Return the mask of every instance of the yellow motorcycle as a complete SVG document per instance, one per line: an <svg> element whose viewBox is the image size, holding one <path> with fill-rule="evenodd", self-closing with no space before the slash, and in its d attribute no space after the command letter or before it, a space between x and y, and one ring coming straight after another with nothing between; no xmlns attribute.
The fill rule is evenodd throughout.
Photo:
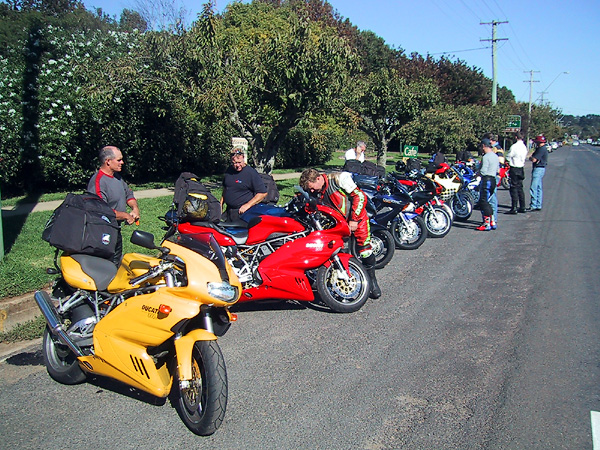
<svg viewBox="0 0 600 450"><path fill-rule="evenodd" d="M49 274L61 274L54 284L51 295L44 291L35 292L35 299L47 322L43 340L43 355L48 374L59 383L73 384L85 382L87 374L106 376L162 398L172 395L175 406L182 420L191 431L199 435L211 435L222 423L225 413L228 389L224 359L217 342L217 336L222 336L237 317L227 309L238 300L241 293L241 284L212 235L208 233L192 236L173 236L156 247L152 234L135 230L130 241L142 247L161 252L158 257L135 253L125 254L119 268L106 259L82 254L64 254L55 256L55 268L48 269Z"/></svg>

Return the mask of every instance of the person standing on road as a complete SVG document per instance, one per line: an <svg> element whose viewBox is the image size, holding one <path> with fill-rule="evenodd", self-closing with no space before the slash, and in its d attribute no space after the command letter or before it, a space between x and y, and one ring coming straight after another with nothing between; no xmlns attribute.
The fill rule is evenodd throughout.
<svg viewBox="0 0 600 450"><path fill-rule="evenodd" d="M308 192L314 193L327 204L340 212L344 217L348 218L348 223L350 230L356 238L362 263L371 279L371 285L370 298L375 299L382 295L375 274L375 257L371 245L370 225L366 209L367 199L366 195L354 182L349 172L342 172L334 174L323 174L314 169L307 169L302 172L299 183L302 188Z"/></svg>
<svg viewBox="0 0 600 450"><path fill-rule="evenodd" d="M365 162L365 157L366 143L363 141L358 141L355 148L348 149L345 153L345 160L357 160L361 162Z"/></svg>
<svg viewBox="0 0 600 450"><path fill-rule="evenodd" d="M523 141L523 133L519 131L515 134L516 141L510 148L506 155L510 167L509 171L510 187L509 191L511 198L511 209L505 214L513 214L524 213L526 210L523 186L523 182L525 177L524 172L524 164L527 157L527 149Z"/></svg>
<svg viewBox="0 0 600 450"><path fill-rule="evenodd" d="M479 205L482 212L483 220L482 225L476 228L479 231L487 231L496 229L496 225L493 216L493 209L489 201L495 191L496 185L496 178L499 168L498 157L494 151L490 139L484 138L481 142L483 153L482 161L480 171L481 178L480 187L480 194Z"/></svg>
<svg viewBox="0 0 600 450"><path fill-rule="evenodd" d="M90 179L88 185L87 190L101 197L114 210L117 221L120 225L125 222L130 225L138 221L140 217L140 213L137 201L132 191L121 177L122 167L124 163L122 153L119 148L112 146L106 146L100 149L99 154L100 168ZM118 266L120 265L123 247L122 242L122 236L119 228L115 248L115 254L111 260ZM131 208L131 212L127 212L127 207Z"/></svg>
<svg viewBox="0 0 600 450"><path fill-rule="evenodd" d="M226 209L222 216L222 220L231 222L239 219L239 216L255 205L263 201L267 194L267 189L261 177L255 169L247 165L246 155L243 149L238 148L234 148L231 153L231 166L226 170L223 181L223 193L220 200L221 206L226 205Z"/></svg>
<svg viewBox="0 0 600 450"><path fill-rule="evenodd" d="M491 143L493 151L498 157L498 162L500 168L505 162L504 151L498 141L498 135L491 133L487 133L482 137L485 139L489 139ZM489 198L489 202L492 207L493 211L492 221L497 227L498 217L498 206L497 189L496 189L490 199ZM497 178L496 188L500 182L499 174L495 177Z"/></svg>
<svg viewBox="0 0 600 450"><path fill-rule="evenodd" d="M538 147L536 149L529 159L533 162L532 176L530 190L531 199L530 208L526 209L529 211L539 211L542 209L543 189L542 180L545 174L548 158L548 148L546 144L546 139L543 135L539 135L533 140Z"/></svg>

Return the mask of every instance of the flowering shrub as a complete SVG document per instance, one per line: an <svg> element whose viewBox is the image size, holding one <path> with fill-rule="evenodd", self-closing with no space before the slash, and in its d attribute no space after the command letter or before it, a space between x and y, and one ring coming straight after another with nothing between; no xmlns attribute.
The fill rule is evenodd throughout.
<svg viewBox="0 0 600 450"><path fill-rule="evenodd" d="M73 32L48 24L41 28L25 33L20 48L8 49L8 57L0 56L0 115L0 142L1 146L0 173L3 185L11 191L27 186L27 178L35 176L42 177L35 182L46 189L67 188L83 188L96 165L97 150L107 137L103 132L103 126L109 119L105 114L107 105L116 100L115 96L102 102L94 102L88 85L94 70L103 64L126 55L131 55L138 47L142 35L138 33L87 31Z"/></svg>
<svg viewBox="0 0 600 450"><path fill-rule="evenodd" d="M20 91L22 90L24 64L19 64L17 52L13 49L8 49L8 57L0 56L0 181L3 186L13 185L20 170L21 161L20 157L21 139L21 134L23 127L23 120Z"/></svg>
<svg viewBox="0 0 600 450"><path fill-rule="evenodd" d="M176 77L167 68L173 64L172 55L154 55L147 34L137 32L99 31L72 31L50 24L25 32L18 48L10 49L7 57L0 56L0 126L0 164L4 195L31 189L31 185L44 190L83 190L97 165L97 150L104 145L117 145L124 151L126 176L129 181L144 181L173 178L184 169L204 173L224 170L227 161L222 156L232 134L229 127L221 123L209 123L196 111L192 111L184 93L171 86L178 86L165 78Z"/></svg>

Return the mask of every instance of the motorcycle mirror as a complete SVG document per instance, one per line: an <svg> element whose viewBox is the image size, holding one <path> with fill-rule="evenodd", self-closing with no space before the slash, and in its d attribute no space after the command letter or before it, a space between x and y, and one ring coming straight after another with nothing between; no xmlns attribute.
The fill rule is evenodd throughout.
<svg viewBox="0 0 600 450"><path fill-rule="evenodd" d="M306 191L301 187L299 185L295 185L294 187L295 191L300 193L305 199L307 201L308 201L310 197L307 191Z"/></svg>
<svg viewBox="0 0 600 450"><path fill-rule="evenodd" d="M154 242L154 237L151 233L139 230L135 230L132 234L130 241L134 244L149 249L156 249L161 251L162 253L167 254L170 252L169 248L156 246Z"/></svg>

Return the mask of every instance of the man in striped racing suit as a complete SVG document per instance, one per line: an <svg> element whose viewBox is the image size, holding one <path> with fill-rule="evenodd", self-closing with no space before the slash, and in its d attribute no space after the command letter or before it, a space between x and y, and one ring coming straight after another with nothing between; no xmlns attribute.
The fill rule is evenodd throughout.
<svg viewBox="0 0 600 450"><path fill-rule="evenodd" d="M370 242L371 238L369 220L366 209L367 198L365 193L355 185L350 172L342 172L334 174L319 173L316 169L307 169L302 172L300 179L300 186L307 191L313 193L326 204L336 209L347 219L350 230L355 236L359 249L361 260L372 282L370 297L374 299L381 297L381 292L375 274L375 259Z"/></svg>

